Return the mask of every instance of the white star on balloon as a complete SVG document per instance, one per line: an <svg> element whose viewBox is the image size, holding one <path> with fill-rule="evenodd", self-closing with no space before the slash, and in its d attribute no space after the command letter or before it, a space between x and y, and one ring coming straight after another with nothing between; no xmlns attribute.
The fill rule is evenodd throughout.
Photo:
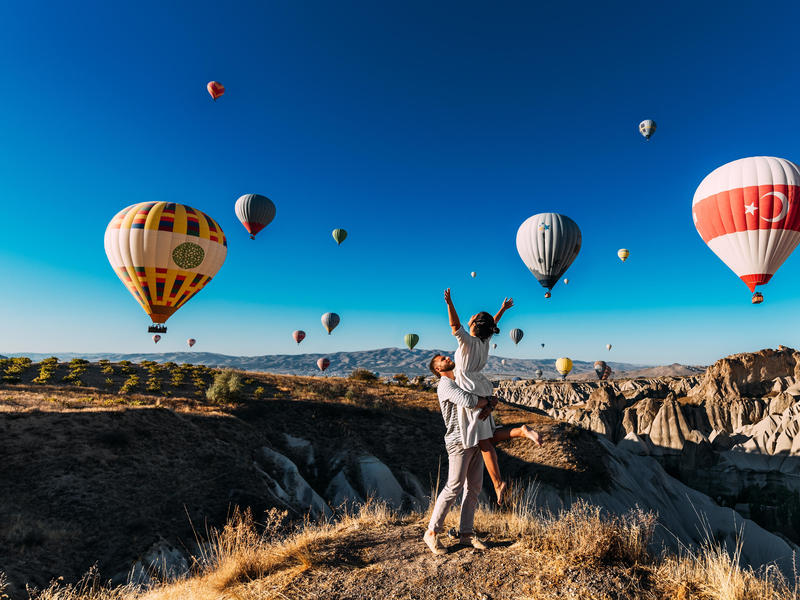
<svg viewBox="0 0 800 600"><path fill-rule="evenodd" d="M759 208L752 203L748 205L745 205L745 209L747 215L748 214L754 215L756 210Z"/></svg>

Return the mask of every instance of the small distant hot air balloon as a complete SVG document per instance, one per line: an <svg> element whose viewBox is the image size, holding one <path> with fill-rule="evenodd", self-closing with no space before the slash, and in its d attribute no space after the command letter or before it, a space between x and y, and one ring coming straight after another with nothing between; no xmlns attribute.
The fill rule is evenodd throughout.
<svg viewBox="0 0 800 600"><path fill-rule="evenodd" d="M752 297L751 302L753 304L759 304L763 302L763 295L759 292L755 292Z"/></svg>
<svg viewBox="0 0 800 600"><path fill-rule="evenodd" d="M608 351L610 351L612 347L612 344L606 344L606 347Z"/></svg>
<svg viewBox="0 0 800 600"><path fill-rule="evenodd" d="M216 101L217 98L222 96L225 92L225 87L220 83L216 81L212 81L207 84L207 89L213 100Z"/></svg>
<svg viewBox="0 0 800 600"><path fill-rule="evenodd" d="M404 340L409 349L413 349L419 341L419 336L413 333L405 334Z"/></svg>
<svg viewBox="0 0 800 600"><path fill-rule="evenodd" d="M518 253L528 269L542 286L548 290L544 297L550 298L550 291L561 278L575 259L581 247L582 239L578 225L569 217L555 213L540 213L530 217L521 224L517 232L516 243Z"/></svg>
<svg viewBox="0 0 800 600"><path fill-rule="evenodd" d="M501 363L504 367L506 364L506 359L501 359Z"/></svg>
<svg viewBox="0 0 800 600"><path fill-rule="evenodd" d="M295 330L292 334L293 337L297 344L299 345L303 340L306 336L305 332L301 330Z"/></svg>
<svg viewBox="0 0 800 600"><path fill-rule="evenodd" d="M699 234L712 251L755 293L756 286L765 285L797 246L800 239L797 232L800 228L800 166L781 158L761 156L735 160L716 169L704 178L695 192L692 207L693 220Z"/></svg>
<svg viewBox="0 0 800 600"><path fill-rule="evenodd" d="M196 341L194 338L191 338L187 339L187 344L189 348L191 348L195 345Z"/></svg>
<svg viewBox="0 0 800 600"><path fill-rule="evenodd" d="M492 349L496 349L497 348L497 344L495 343L494 342L492 346L494 348Z"/></svg>
<svg viewBox="0 0 800 600"><path fill-rule="evenodd" d="M542 377L543 373L544 372L540 369L536 369L534 372L535 375L537 379L540 379Z"/></svg>
<svg viewBox="0 0 800 600"><path fill-rule="evenodd" d="M598 379L602 379L607 367L606 361L599 360L594 363L594 369L597 375Z"/></svg>
<svg viewBox="0 0 800 600"><path fill-rule="evenodd" d="M562 375L562 380L566 379L566 377L572 369L573 364L570 358L562 357L556 360L555 364L557 372Z"/></svg>
<svg viewBox="0 0 800 600"><path fill-rule="evenodd" d="M618 250L617 254L623 263L624 262L626 261L630 254L629 250L623 248Z"/></svg>
<svg viewBox="0 0 800 600"><path fill-rule="evenodd" d="M325 357L326 358L319 358L316 363L319 369L324 372L329 366L330 365L330 361L329 359Z"/></svg>
<svg viewBox="0 0 800 600"><path fill-rule="evenodd" d="M656 122L650 119L647 119L642 121L639 125L639 130L642 136L644 136L646 140L649 140L656 130Z"/></svg>
<svg viewBox="0 0 800 600"><path fill-rule="evenodd" d="M160 340L162 335L156 334L152 336L153 341L157 344Z"/></svg>
<svg viewBox="0 0 800 600"><path fill-rule="evenodd" d="M476 276L476 271L475 273L474 271L470 273L470 276L473 278L477 277Z"/></svg>
<svg viewBox="0 0 800 600"><path fill-rule="evenodd" d="M606 380L610 378L610 377L613 372L610 366L606 366L605 370L601 378L602 380Z"/></svg>
<svg viewBox="0 0 800 600"><path fill-rule="evenodd" d="M563 281L565 285L569 284L569 279L567 278L566 277Z"/></svg>
<svg viewBox="0 0 800 600"><path fill-rule="evenodd" d="M545 343L542 343L540 344L543 349L545 347Z"/></svg>
<svg viewBox="0 0 800 600"><path fill-rule="evenodd" d="M337 228L332 231L333 238L337 243L339 245L346 239L347 235L347 231L343 229Z"/></svg>
<svg viewBox="0 0 800 600"><path fill-rule="evenodd" d="M340 321L340 318L338 314L329 312L322 315L321 320L323 327L327 330L330 336L332 330L336 328Z"/></svg>
<svg viewBox="0 0 800 600"><path fill-rule="evenodd" d="M520 342L524 335L522 330L517 328L513 328L509 333L510 337L515 344L515 345Z"/></svg>
<svg viewBox="0 0 800 600"><path fill-rule="evenodd" d="M547 291L544 296L547 299L551 298L551 292L549 291Z"/></svg>
<svg viewBox="0 0 800 600"><path fill-rule="evenodd" d="M117 213L106 228L104 241L107 257L116 274L155 324L148 329L154 333L164 333L167 329L163 324L181 307L211 281L223 264L227 253L227 243L223 231L213 219L201 211L182 204L162 202L141 202L127 207Z"/></svg>
<svg viewBox="0 0 800 600"><path fill-rule="evenodd" d="M273 202L265 196L257 194L245 194L238 198L235 204L235 214L250 235L250 239L255 239L255 235L272 222L276 214L276 208Z"/></svg>

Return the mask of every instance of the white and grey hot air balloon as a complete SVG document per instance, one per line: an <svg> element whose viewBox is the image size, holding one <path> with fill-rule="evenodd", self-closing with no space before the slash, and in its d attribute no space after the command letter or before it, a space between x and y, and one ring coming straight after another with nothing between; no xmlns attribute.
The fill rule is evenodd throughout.
<svg viewBox="0 0 800 600"><path fill-rule="evenodd" d="M336 328L340 321L340 318L338 314L331 312L329 312L322 315L321 320L323 327L327 330L330 336L332 330Z"/></svg>
<svg viewBox="0 0 800 600"><path fill-rule="evenodd" d="M540 369L536 369L534 373L537 379L541 379L543 374L543 371Z"/></svg>
<svg viewBox="0 0 800 600"><path fill-rule="evenodd" d="M642 136L644 136L646 140L649 140L651 136L655 133L656 129L656 122L650 119L647 119L642 121L639 125L639 130Z"/></svg>
<svg viewBox="0 0 800 600"><path fill-rule="evenodd" d="M519 227L516 240L518 252L526 266L543 287L549 290L556 284L572 263L580 251L582 240L581 232L577 224L570 218L556 213L540 213L530 217Z"/></svg>
<svg viewBox="0 0 800 600"><path fill-rule="evenodd" d="M255 239L255 235L272 222L276 214L276 208L273 202L265 196L258 194L245 194L238 198L235 204L235 213L250 235L250 239Z"/></svg>
<svg viewBox="0 0 800 600"><path fill-rule="evenodd" d="M515 328L510 331L509 334L512 340L513 342L514 340L515 345L519 343L523 337L524 333L521 329Z"/></svg>

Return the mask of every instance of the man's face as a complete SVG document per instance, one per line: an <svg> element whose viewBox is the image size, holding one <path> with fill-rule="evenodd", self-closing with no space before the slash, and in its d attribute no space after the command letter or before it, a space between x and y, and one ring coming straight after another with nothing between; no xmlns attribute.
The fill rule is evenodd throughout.
<svg viewBox="0 0 800 600"><path fill-rule="evenodd" d="M451 371L455 368L455 363L450 357L446 356L439 356L435 364L435 368L439 373Z"/></svg>

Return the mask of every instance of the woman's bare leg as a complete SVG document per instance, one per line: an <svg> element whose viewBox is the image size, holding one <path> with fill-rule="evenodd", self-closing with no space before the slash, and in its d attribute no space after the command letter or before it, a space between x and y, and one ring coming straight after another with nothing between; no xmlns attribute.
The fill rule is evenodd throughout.
<svg viewBox="0 0 800 600"><path fill-rule="evenodd" d="M491 439L479 440L478 444L482 454L483 459L490 477L493 483L497 497L498 504L502 504L504 495L506 490L506 484L502 479L500 473L499 465L496 452L492 443Z"/></svg>
<svg viewBox="0 0 800 600"><path fill-rule="evenodd" d="M491 438L491 443L496 443L507 440L511 438L526 437L538 445L541 445L541 439L538 433L526 425L521 425L523 426L513 428L507 427L496 429L493 438Z"/></svg>

